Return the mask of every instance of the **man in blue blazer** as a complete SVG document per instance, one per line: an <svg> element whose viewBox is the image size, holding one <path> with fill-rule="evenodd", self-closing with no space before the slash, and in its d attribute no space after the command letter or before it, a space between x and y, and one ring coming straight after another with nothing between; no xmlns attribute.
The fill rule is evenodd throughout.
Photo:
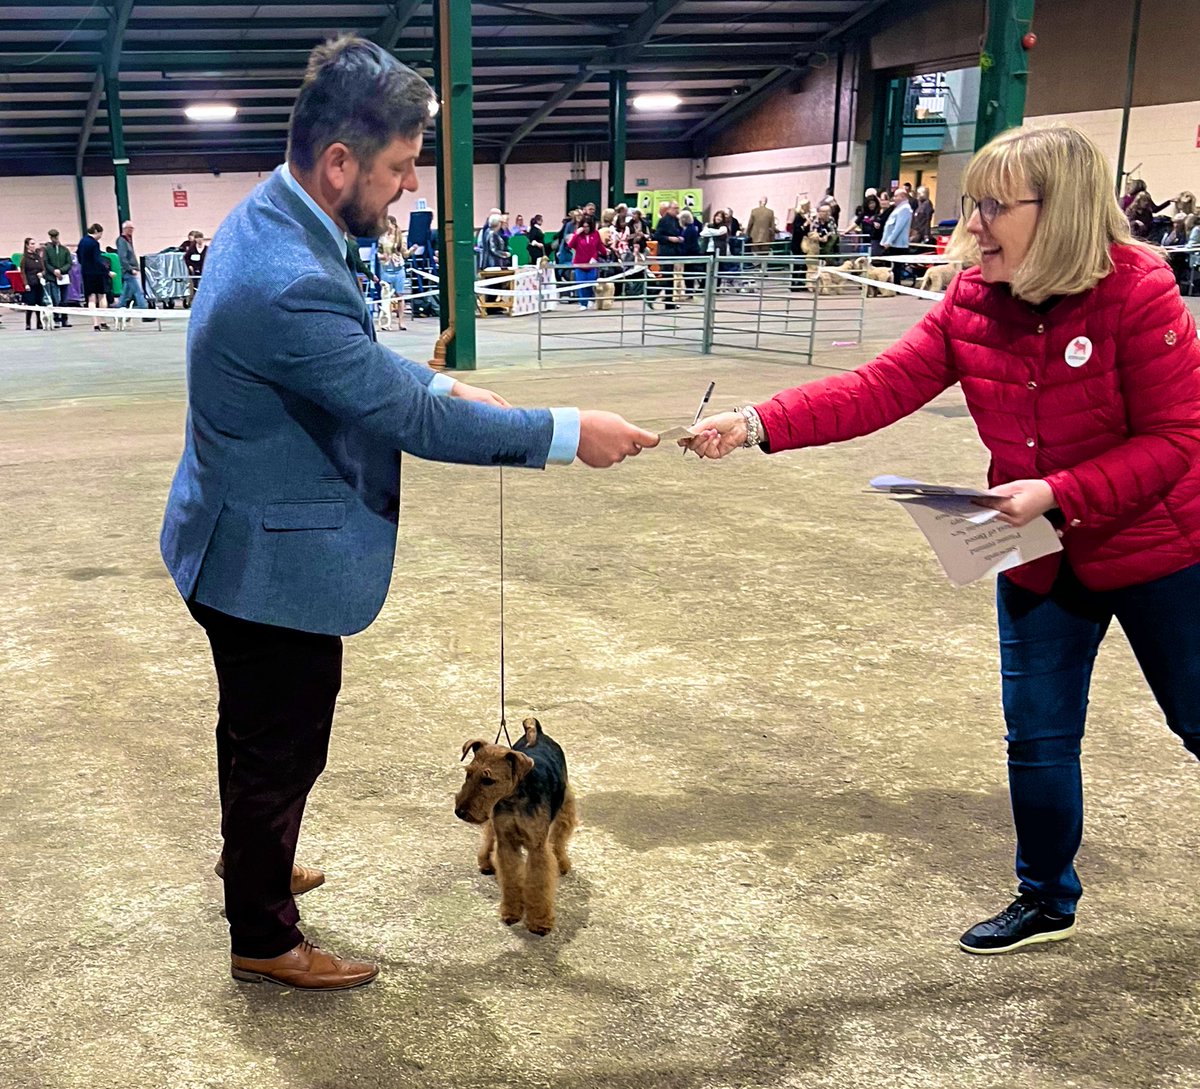
<svg viewBox="0 0 1200 1089"><path fill-rule="evenodd" d="M356 278L348 266L348 236L381 235L388 206L404 191L416 191L415 162L436 103L428 83L371 42L345 37L315 49L292 115L287 162L230 214L214 237L188 330L188 409L185 448L171 488L161 535L162 556L189 608L210 639L219 685L217 747L224 847L217 871L224 879L234 978L315 989L344 989L374 979L376 966L337 958L303 940L294 897L322 883L324 875L293 862L306 797L323 768L341 675L342 637L368 627L383 605L391 577L398 522L401 450L442 462L537 468L578 459L593 467L606 467L657 443L657 437L610 413L510 408L501 398L405 359L379 345Z"/></svg>

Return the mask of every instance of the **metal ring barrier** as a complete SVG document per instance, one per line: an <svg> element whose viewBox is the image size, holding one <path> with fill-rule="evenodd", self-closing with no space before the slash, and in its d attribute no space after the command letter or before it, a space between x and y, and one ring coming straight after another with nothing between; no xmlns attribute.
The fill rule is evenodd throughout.
<svg viewBox="0 0 1200 1089"><path fill-rule="evenodd" d="M620 270L616 265L587 267L598 274L595 281L573 282L574 266L556 265L544 268L537 301L537 357L556 351L607 348L655 347L711 353L715 348L776 352L801 357L810 364L820 346L847 347L861 343L867 294L895 294L891 270L872 269L865 254L845 253L797 256L787 253L762 253L693 257L651 257L646 264Z"/></svg>

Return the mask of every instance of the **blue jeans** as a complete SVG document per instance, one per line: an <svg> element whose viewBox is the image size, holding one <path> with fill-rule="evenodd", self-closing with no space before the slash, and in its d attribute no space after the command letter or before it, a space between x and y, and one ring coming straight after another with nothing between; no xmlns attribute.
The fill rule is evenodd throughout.
<svg viewBox="0 0 1200 1089"><path fill-rule="evenodd" d="M594 289L591 285L598 279L598 268L576 265L574 269L575 282L589 285L580 288L577 293L580 307L585 309L590 301L594 300Z"/></svg>
<svg viewBox="0 0 1200 1089"><path fill-rule="evenodd" d="M399 296L405 294L407 285L406 268L402 266L394 267L383 265L380 269L380 279L391 286L395 295Z"/></svg>
<svg viewBox="0 0 1200 1089"><path fill-rule="evenodd" d="M122 289L119 301L117 305L123 309L131 299L137 308L147 308L147 301L138 278L131 274L125 274L123 278Z"/></svg>
<svg viewBox="0 0 1200 1089"><path fill-rule="evenodd" d="M53 272L49 272L46 279L46 292L52 306L61 307L65 305L66 287L58 284ZM67 315L55 314L53 318L55 324L67 324Z"/></svg>
<svg viewBox="0 0 1200 1089"><path fill-rule="evenodd" d="M1200 758L1200 573L1200 563L1141 585L1110 591L1086 590L1065 563L1049 596L1031 593L1001 576L997 589L1003 705L1007 728L1009 786L1017 838L1016 869L1020 890L1062 913L1074 913L1082 888L1073 863L1082 838L1083 802L1080 759L1092 669L1100 643L1115 616L1168 723L1188 751Z"/></svg>

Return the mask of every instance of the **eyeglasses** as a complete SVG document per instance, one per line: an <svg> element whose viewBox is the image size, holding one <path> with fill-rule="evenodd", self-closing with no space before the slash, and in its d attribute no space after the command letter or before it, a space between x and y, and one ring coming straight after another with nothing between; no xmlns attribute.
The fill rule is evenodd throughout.
<svg viewBox="0 0 1200 1089"><path fill-rule="evenodd" d="M964 221L969 221L977 209L984 224L989 226L1000 214L1009 211L1013 206L1031 204L1040 205L1044 202L1041 198L1033 199L1021 199L1007 205L993 198L984 198L976 202L971 196L964 195L961 199L962 214Z"/></svg>

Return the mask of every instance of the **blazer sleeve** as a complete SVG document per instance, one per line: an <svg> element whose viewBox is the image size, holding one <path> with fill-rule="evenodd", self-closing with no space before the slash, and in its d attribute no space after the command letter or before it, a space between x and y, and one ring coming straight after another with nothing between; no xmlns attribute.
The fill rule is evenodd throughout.
<svg viewBox="0 0 1200 1089"><path fill-rule="evenodd" d="M372 340L349 305L350 292L344 300L331 296L324 274L306 274L290 283L275 299L275 310L286 319L274 341L278 349L261 364L248 363L260 379L285 388L397 449L429 460L469 464L515 465L536 468L545 467L553 435L553 419L549 410L503 409L433 394L428 390L434 371L401 357Z"/></svg>
<svg viewBox="0 0 1200 1089"><path fill-rule="evenodd" d="M1195 324L1181 297L1170 269L1164 263L1145 275L1127 295L1118 323L1117 365L1130 438L1097 456L1046 478L1069 525L1096 528L1124 520L1162 498L1200 457L1200 349Z"/></svg>
<svg viewBox="0 0 1200 1089"><path fill-rule="evenodd" d="M901 339L870 363L849 372L786 390L756 407L766 434L769 452L835 443L873 433L911 414L959 380L951 359L946 332L946 317L951 303L949 294Z"/></svg>

